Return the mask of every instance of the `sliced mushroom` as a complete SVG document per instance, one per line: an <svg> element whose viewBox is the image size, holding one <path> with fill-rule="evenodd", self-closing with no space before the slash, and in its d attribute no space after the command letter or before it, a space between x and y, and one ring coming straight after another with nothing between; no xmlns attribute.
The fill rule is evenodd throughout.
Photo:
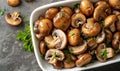
<svg viewBox="0 0 120 71"><path fill-rule="evenodd" d="M108 4L102 4L98 5L95 9L93 14L93 18L97 21L100 21L104 19L109 15L111 14L111 10Z"/></svg>
<svg viewBox="0 0 120 71"><path fill-rule="evenodd" d="M110 6L111 6L115 9L119 9L120 11L120 0L109 0L109 2Z"/></svg>
<svg viewBox="0 0 120 71"><path fill-rule="evenodd" d="M55 27L55 28L62 29L64 31L66 31L70 25L70 20L71 22L70 17L71 16L67 13L63 11L58 13L57 14L54 18L53 21L55 23L53 23Z"/></svg>
<svg viewBox="0 0 120 71"><path fill-rule="evenodd" d="M75 46L81 43L82 43L82 38L80 37L80 33L79 29L73 29L69 31L68 34L68 41L70 45Z"/></svg>
<svg viewBox="0 0 120 71"><path fill-rule="evenodd" d="M111 47L107 47L109 48L106 48L107 56L107 58L111 58L114 57L114 51Z"/></svg>
<svg viewBox="0 0 120 71"><path fill-rule="evenodd" d="M101 62L105 62L107 58L106 54L107 56L106 47L104 43L103 43L99 45L96 50L96 55L97 59ZM104 57L105 54L106 57Z"/></svg>
<svg viewBox="0 0 120 71"><path fill-rule="evenodd" d="M98 44L103 42L105 39L105 32L106 31L102 30L101 33L98 34L96 38L96 41Z"/></svg>
<svg viewBox="0 0 120 71"><path fill-rule="evenodd" d="M14 12L11 14L9 13L5 15L5 19L8 24L12 26L17 26L21 24L22 20L19 13L15 11L16 12Z"/></svg>
<svg viewBox="0 0 120 71"><path fill-rule="evenodd" d="M50 61L47 62L51 64L56 68L62 68L62 65L60 61L63 61L64 57L64 53L61 51L57 49L50 49L46 52L45 57L45 59Z"/></svg>
<svg viewBox="0 0 120 71"><path fill-rule="evenodd" d="M113 37L112 43L112 47L115 49L119 49L120 47L120 32L116 32Z"/></svg>
<svg viewBox="0 0 120 71"><path fill-rule="evenodd" d="M53 31L52 36L50 35L45 37L45 39L44 39L46 43L48 48L53 48L60 49L61 50L65 48L67 43L67 39L65 33L61 30L57 29Z"/></svg>
<svg viewBox="0 0 120 71"><path fill-rule="evenodd" d="M50 8L46 11L45 16L45 18L51 19L51 20L55 17L58 12L58 8Z"/></svg>
<svg viewBox="0 0 120 71"><path fill-rule="evenodd" d="M76 62L76 66L80 66L80 67L85 65L91 62L92 58L92 56L90 54L86 53L87 54L80 55L80 56Z"/></svg>
<svg viewBox="0 0 120 71"><path fill-rule="evenodd" d="M7 0L8 5L14 7L19 5L20 4L20 0Z"/></svg>
<svg viewBox="0 0 120 71"><path fill-rule="evenodd" d="M105 40L108 44L109 43L112 41L112 36L113 36L111 31L107 29L105 29Z"/></svg>
<svg viewBox="0 0 120 71"><path fill-rule="evenodd" d="M68 7L64 7L60 10L67 13L71 16L72 14L72 10Z"/></svg>
<svg viewBox="0 0 120 71"><path fill-rule="evenodd" d="M40 53L43 55L45 55L46 51L46 43L43 41L41 41L39 47Z"/></svg>
<svg viewBox="0 0 120 71"><path fill-rule="evenodd" d="M92 50L96 48L98 44L96 43L96 39L92 38L91 38L87 40L87 44L90 50Z"/></svg>
<svg viewBox="0 0 120 71"><path fill-rule="evenodd" d="M104 23L105 21L104 26L105 28L109 27L112 32L115 32L116 30L115 24L117 20L117 19L116 15L108 15L110 16L106 17Z"/></svg>
<svg viewBox="0 0 120 71"><path fill-rule="evenodd" d="M92 14L94 10L93 4L88 0L82 0L80 3L80 8L81 12L87 16L93 15Z"/></svg>
<svg viewBox="0 0 120 71"><path fill-rule="evenodd" d="M83 43L77 46L68 46L69 50L69 52L70 50L72 54L78 55L84 53L87 49L87 45L86 41L83 41Z"/></svg>
<svg viewBox="0 0 120 71"><path fill-rule="evenodd" d="M76 27L76 28L80 26L81 25L83 25L86 21L86 17L81 13L76 13L72 15L72 17L71 22L73 23L71 23L72 27Z"/></svg>
<svg viewBox="0 0 120 71"><path fill-rule="evenodd" d="M101 28L99 23L94 21L94 19L93 18L89 18L88 20L87 18L87 23L83 24L82 29L82 31L85 36L89 36L90 37L95 36L100 32Z"/></svg>

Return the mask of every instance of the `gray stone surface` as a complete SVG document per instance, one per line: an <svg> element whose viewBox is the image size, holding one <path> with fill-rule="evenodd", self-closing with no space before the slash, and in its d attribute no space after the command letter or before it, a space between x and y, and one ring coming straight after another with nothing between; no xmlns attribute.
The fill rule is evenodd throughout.
<svg viewBox="0 0 120 71"><path fill-rule="evenodd" d="M22 25L18 27L13 27L7 24L4 19L4 15L2 16L0 16L0 71L41 71L41 70L38 65L35 57L34 53L30 52L25 52L22 48L21 43L18 41L16 41L15 37L17 33L20 29L23 29L24 25L24 23L22 23ZM16 7L14 7L14 8L7 5L6 0L0 0L0 10L3 9L7 10L6 11L5 13L16 11L20 12L22 16L25 16L28 20L29 18L31 13L35 8L40 6L46 4L57 1L61 1L59 0L35 0L35 1L31 3L27 3L23 0L20 1L22 2L20 6ZM115 70L116 68L116 71L120 69L119 67L120 63L115 63L117 64L114 64L107 66L102 67L90 70L91 71L103 71L101 70L105 71L109 70L109 71L114 69Z"/></svg>

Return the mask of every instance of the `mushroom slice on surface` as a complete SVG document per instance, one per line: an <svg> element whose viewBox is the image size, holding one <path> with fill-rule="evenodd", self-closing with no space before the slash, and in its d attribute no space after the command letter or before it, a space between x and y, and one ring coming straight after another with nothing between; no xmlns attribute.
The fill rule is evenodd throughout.
<svg viewBox="0 0 120 71"><path fill-rule="evenodd" d="M68 41L70 45L75 46L81 43L82 43L82 38L80 37L80 33L79 29L73 29L69 31L68 34Z"/></svg>
<svg viewBox="0 0 120 71"><path fill-rule="evenodd" d="M67 43L67 39L65 33L61 30L57 29L53 31L52 36L50 35L45 37L45 39L44 39L46 43L48 48L53 48L60 49L61 50L65 48Z"/></svg>
<svg viewBox="0 0 120 71"><path fill-rule="evenodd" d="M115 24L117 20L117 19L116 15L109 15L109 16L105 18L104 25L105 28L109 27L112 32L115 32L116 30Z"/></svg>
<svg viewBox="0 0 120 71"><path fill-rule="evenodd" d="M104 43L101 44L100 43L96 50L96 56L98 60L98 61L103 62L105 62L107 58L107 54L106 47Z"/></svg>
<svg viewBox="0 0 120 71"><path fill-rule="evenodd" d="M93 4L88 0L82 0L80 3L80 8L81 12L87 16L93 15L92 14L94 10Z"/></svg>
<svg viewBox="0 0 120 71"><path fill-rule="evenodd" d="M96 38L96 43L98 43L98 44L103 42L105 39L105 31L103 30L102 29L101 33L98 34Z"/></svg>
<svg viewBox="0 0 120 71"><path fill-rule="evenodd" d="M11 14L9 13L5 15L5 19L8 24L12 26L17 26L21 24L22 20L19 13L15 11Z"/></svg>
<svg viewBox="0 0 120 71"><path fill-rule="evenodd" d="M77 61L76 62L76 66L80 66L81 67L91 62L92 58L93 57L89 54L88 53L80 55Z"/></svg>
<svg viewBox="0 0 120 71"><path fill-rule="evenodd" d="M66 31L70 25L71 20L70 19L70 15L67 13L63 11L62 11L58 13L57 14L53 19L53 23L55 28L62 29L60 30Z"/></svg>
<svg viewBox="0 0 120 71"><path fill-rule="evenodd" d="M60 11L66 12L67 13L71 16L72 15L72 11L70 7L63 7Z"/></svg>
<svg viewBox="0 0 120 71"><path fill-rule="evenodd" d="M80 26L81 25L83 25L86 21L86 17L81 13L76 13L72 15L72 17L71 22L73 23L71 23L72 27L76 27L76 28Z"/></svg>
<svg viewBox="0 0 120 71"><path fill-rule="evenodd" d="M86 41L83 41L83 43L77 46L68 46L69 50L72 54L78 55L84 53L87 49L87 45Z"/></svg>
<svg viewBox="0 0 120 71"><path fill-rule="evenodd" d="M87 44L89 49L92 50L96 48L98 44L96 42L96 38L91 38L87 40Z"/></svg>
<svg viewBox="0 0 120 71"><path fill-rule="evenodd" d="M106 47L107 57L107 58L111 58L114 57L114 52L113 48L109 47L107 49Z"/></svg>
<svg viewBox="0 0 120 71"><path fill-rule="evenodd" d="M63 61L64 57L64 53L61 51L57 49L50 49L46 52L45 57L45 59L49 61L47 62L51 64L56 68L62 68L62 65L60 61Z"/></svg>
<svg viewBox="0 0 120 71"><path fill-rule="evenodd" d="M97 21L100 21L104 19L109 15L111 14L111 9L109 5L107 4L102 4L98 5L95 9L93 14L93 18Z"/></svg>
<svg viewBox="0 0 120 71"><path fill-rule="evenodd" d="M109 2L110 6L111 6L115 9L119 9L120 11L120 0L109 0Z"/></svg>
<svg viewBox="0 0 120 71"><path fill-rule="evenodd" d="M116 32L113 37L112 43L112 47L115 49L119 49L120 47L120 32Z"/></svg>
<svg viewBox="0 0 120 71"><path fill-rule="evenodd" d="M87 18L87 23L83 24L82 29L83 34L86 36L90 37L95 36L100 32L101 28L100 24L96 22L95 22L93 18L89 18L88 20Z"/></svg>
<svg viewBox="0 0 120 71"><path fill-rule="evenodd" d="M46 11L45 16L45 18L52 19L55 17L58 12L58 8L57 8L53 7L55 8L50 8Z"/></svg>

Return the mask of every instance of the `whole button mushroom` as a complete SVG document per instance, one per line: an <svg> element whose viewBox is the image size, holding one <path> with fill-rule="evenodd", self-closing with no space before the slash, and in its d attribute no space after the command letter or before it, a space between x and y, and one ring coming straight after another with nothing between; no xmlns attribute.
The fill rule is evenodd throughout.
<svg viewBox="0 0 120 71"><path fill-rule="evenodd" d="M83 41L83 43L77 46L68 46L69 52L70 50L72 54L77 55L84 53L87 49L87 45L86 41Z"/></svg>
<svg viewBox="0 0 120 71"><path fill-rule="evenodd" d="M115 9L119 9L120 11L120 0L109 0L109 2L110 6L111 6Z"/></svg>
<svg viewBox="0 0 120 71"><path fill-rule="evenodd" d="M51 20L55 17L58 12L58 8L54 8L56 7L53 8L49 8L45 13L45 18L51 19Z"/></svg>
<svg viewBox="0 0 120 71"><path fill-rule="evenodd" d="M9 13L5 15L5 19L8 24L12 26L17 26L21 24L22 20L19 13L18 12L14 12L11 14Z"/></svg>
<svg viewBox="0 0 120 71"><path fill-rule="evenodd" d="M68 34L68 41L70 45L75 46L81 43L82 42L82 38L80 36L80 30L78 29L73 29L69 31Z"/></svg>
<svg viewBox="0 0 120 71"><path fill-rule="evenodd" d="M63 65L62 65L60 61L64 61L63 60L65 57L63 52L57 49L50 49L46 52L45 56L45 60L48 60L48 63L52 64L55 68L62 68Z"/></svg>
<svg viewBox="0 0 120 71"><path fill-rule="evenodd" d="M104 25L105 28L108 28L109 27L112 32L115 32L116 30L115 24L117 20L117 19L116 15L109 15L109 16L105 18Z"/></svg>
<svg viewBox="0 0 120 71"><path fill-rule="evenodd" d="M98 5L95 9L93 14L93 18L97 21L100 21L104 19L109 15L111 14L111 9L109 5L107 4L102 4Z"/></svg>
<svg viewBox="0 0 120 71"><path fill-rule="evenodd" d="M87 16L93 15L92 14L94 10L93 4L88 0L82 0L80 3L80 8L81 12Z"/></svg>
<svg viewBox="0 0 120 71"><path fill-rule="evenodd" d="M19 5L20 4L20 0L7 0L8 5L14 7Z"/></svg>
<svg viewBox="0 0 120 71"><path fill-rule="evenodd" d="M74 28L80 27L80 25L83 25L86 21L86 17L81 13L76 13L72 15L71 22L72 27L76 27Z"/></svg>
<svg viewBox="0 0 120 71"><path fill-rule="evenodd" d="M55 28L62 29L60 30L66 31L70 25L71 20L70 19L70 15L67 13L63 11L62 11L58 13L57 14L53 19L53 23Z"/></svg>
<svg viewBox="0 0 120 71"><path fill-rule="evenodd" d="M80 55L77 61L76 62L76 66L80 67L79 66L81 67L85 65L90 63L92 59L92 56L90 54L86 53L87 54Z"/></svg>
<svg viewBox="0 0 120 71"><path fill-rule="evenodd" d="M95 22L93 18L89 18L88 20L87 18L87 23L83 24L82 29L83 34L86 36L90 37L95 36L100 32L101 28L100 24L97 22Z"/></svg>
<svg viewBox="0 0 120 71"><path fill-rule="evenodd" d="M67 7L63 7L63 9L62 7L60 11L66 12L67 13L71 16L72 15L72 11L71 8Z"/></svg>
<svg viewBox="0 0 120 71"><path fill-rule="evenodd" d="M116 32L113 37L112 43L112 47L115 49L119 49L120 51L120 32Z"/></svg>
<svg viewBox="0 0 120 71"><path fill-rule="evenodd" d="M60 49L61 50L65 48L67 43L67 39L65 34L62 30L58 29L57 29L53 31L52 35L46 36L44 40L45 40L46 43L48 48L53 48Z"/></svg>

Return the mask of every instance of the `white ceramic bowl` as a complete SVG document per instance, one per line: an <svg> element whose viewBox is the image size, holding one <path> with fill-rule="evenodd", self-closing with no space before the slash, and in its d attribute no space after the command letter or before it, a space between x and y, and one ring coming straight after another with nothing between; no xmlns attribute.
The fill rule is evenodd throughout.
<svg viewBox="0 0 120 71"><path fill-rule="evenodd" d="M34 10L31 15L30 20L30 25L32 37L33 44L34 48L34 52L38 63L40 67L43 71L77 71L84 70L97 67L110 64L113 63L119 62L120 60L120 56L118 55L114 57L114 58L109 60L109 61L103 63L97 62L91 63L84 67L77 67L69 69L63 69L57 70L59 69L54 69L52 65L48 64L47 61L43 60L41 57L41 55L38 48L38 41L35 36L35 34L33 30L33 24L38 18L40 16L44 15L45 11L49 8L51 7L66 6L70 6L71 7L75 5L75 4L80 2L80 0L71 0L67 1L63 1L52 3L42 6L39 7ZM93 1L98 1L96 0L90 0Z"/></svg>

